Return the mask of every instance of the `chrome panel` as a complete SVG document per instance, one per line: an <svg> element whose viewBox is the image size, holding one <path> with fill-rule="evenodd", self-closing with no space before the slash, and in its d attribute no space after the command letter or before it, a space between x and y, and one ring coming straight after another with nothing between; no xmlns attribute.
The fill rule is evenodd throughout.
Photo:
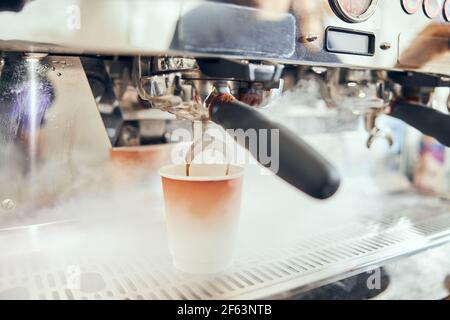
<svg viewBox="0 0 450 320"><path fill-rule="evenodd" d="M94 99L79 59L74 57L14 57L8 56L4 67L0 73L0 103L1 107L0 130L0 179L2 183L0 187L1 201L9 204L0 208L0 226L9 225L9 221L20 222L32 218L41 207L50 205L56 201L62 201L68 193L77 192L87 187L79 185L76 180L83 176L83 167L102 165L104 160L108 158L110 144Z"/></svg>
<svg viewBox="0 0 450 320"><path fill-rule="evenodd" d="M430 35L445 43L450 37L450 25L441 14L433 21L420 12L410 16L403 10L401 1L380 1L378 9L370 19L361 23L347 23L336 16L332 10L328 0L310 1L306 0L278 1L260 1L261 9L249 8L212 1L176 0L172 1L154 0L99 0L95 1L79 0L37 0L27 4L21 13L0 12L0 51L37 51L80 54L84 53L134 55L181 54L185 56L214 56L262 59L295 64L342 66L384 69L406 69L450 75L450 66L441 67L437 70L428 64L417 66L398 65L398 60L409 47L401 39L406 33L414 38ZM325 29L330 26L355 29L374 33L376 37L376 51L374 57L360 57L342 54L330 54L324 50ZM242 5L254 6L254 1L241 0L232 2ZM425 55L429 47L415 52ZM203 36L206 29L212 36ZM429 55L433 60L441 57Z"/></svg>

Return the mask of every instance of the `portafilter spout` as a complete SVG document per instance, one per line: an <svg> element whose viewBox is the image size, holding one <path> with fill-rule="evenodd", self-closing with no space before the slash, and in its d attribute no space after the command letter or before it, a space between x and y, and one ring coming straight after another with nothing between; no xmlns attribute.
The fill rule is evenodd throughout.
<svg viewBox="0 0 450 320"><path fill-rule="evenodd" d="M324 99L331 106L343 109L351 110L354 114L363 116L365 127L369 135L367 142L367 147L371 148L376 139L383 138L392 146L394 142L390 132L380 129L376 123L378 116L385 114L393 97L393 92L389 81L385 72L369 70L334 69L329 71L326 77L326 87Z"/></svg>
<svg viewBox="0 0 450 320"><path fill-rule="evenodd" d="M367 148L370 149L375 141L380 138L384 139L388 142L389 146L394 146L394 141L393 137L390 132L384 131L379 128L376 124L376 120L379 115L385 111L375 108L371 108L366 112L364 116L365 124L366 131L369 133L369 137L367 141Z"/></svg>

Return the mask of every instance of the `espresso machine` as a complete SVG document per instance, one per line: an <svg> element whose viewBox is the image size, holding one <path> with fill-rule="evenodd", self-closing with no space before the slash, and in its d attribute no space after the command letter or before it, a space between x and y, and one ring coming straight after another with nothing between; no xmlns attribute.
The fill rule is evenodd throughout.
<svg viewBox="0 0 450 320"><path fill-rule="evenodd" d="M160 213L159 194L150 195L120 182L120 193L111 192L111 177L132 175L130 167L109 166L113 154L171 146L173 130L200 122L208 122L244 133L248 130L277 130L279 138L279 158L279 166L269 183L291 197L278 199L315 213L334 211L341 205L339 186L346 183L333 159L334 149L316 151L316 146L264 111L288 94L295 94L304 79L316 83L329 121L347 126L336 119L362 120L364 147L370 149L377 143L396 144L396 136L378 124L379 118L396 117L449 147L450 116L432 107L433 96L438 88L450 88L450 0L322 0L318 1L296 0L269 1L133 0L10 0L0 3L0 98L1 122L0 255L0 298L28 299L150 299L373 298L387 293L388 298L405 298L405 274L416 277L430 273L425 262L435 258L441 268L423 282L431 291L418 290L427 298L443 298L449 295L444 283L449 268L450 221L446 194L418 196L399 192L383 196L382 204L354 198L368 212L362 217L343 218L336 223L325 213L326 223L291 212L284 215L284 223L258 219L259 233L249 223L245 242L233 270L222 275L200 276L181 274L172 269L165 250L161 216L146 217L143 207ZM278 230L283 235L267 244L262 231ZM255 197L264 182L254 179L253 190ZM398 271L406 266L419 265L421 270ZM257 161L269 168L257 152L250 151ZM233 136L246 149L245 137ZM297 211L276 202L279 210ZM366 284L376 276L375 287ZM104 227L104 221L115 221Z"/></svg>

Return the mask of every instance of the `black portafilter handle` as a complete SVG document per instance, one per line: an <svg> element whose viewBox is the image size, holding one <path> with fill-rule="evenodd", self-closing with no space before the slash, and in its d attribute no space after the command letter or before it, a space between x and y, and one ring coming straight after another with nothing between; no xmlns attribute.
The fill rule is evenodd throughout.
<svg viewBox="0 0 450 320"><path fill-rule="evenodd" d="M271 130L279 130L279 141L274 141L279 145L278 170L272 170L275 174L284 180L305 193L317 199L326 199L335 194L339 187L340 183L340 177L337 171L327 160L300 138L288 129L266 118L262 113L251 107L233 98L229 95L224 94L212 98L209 104L209 108L211 120L226 129L231 129L235 130L235 139L238 132L245 132L250 129L256 130L258 143L258 149L260 148L260 139L259 130L267 130L267 155L273 158L270 139L271 135ZM249 147L248 143L244 143L244 147L248 149L257 160L261 163L259 152ZM248 139L236 139L241 143ZM270 165L262 163L266 167L270 168Z"/></svg>
<svg viewBox="0 0 450 320"><path fill-rule="evenodd" d="M0 3L0 12L3 11L9 11L18 12L22 10L25 4L28 0L1 0Z"/></svg>
<svg viewBox="0 0 450 320"><path fill-rule="evenodd" d="M438 111L426 106L424 106L410 102L405 99L397 99L392 103L390 115L403 121L422 132L424 134L434 138L444 145L450 147L450 115Z"/></svg>

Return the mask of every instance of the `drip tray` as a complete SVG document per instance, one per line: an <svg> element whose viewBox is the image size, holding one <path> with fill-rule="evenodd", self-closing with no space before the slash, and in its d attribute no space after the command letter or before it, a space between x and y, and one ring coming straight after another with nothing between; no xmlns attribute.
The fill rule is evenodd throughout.
<svg viewBox="0 0 450 320"><path fill-rule="evenodd" d="M149 218L144 215L128 225L122 219L100 228L99 221L89 221L65 222L0 231L0 299L229 299L253 299L278 298L290 291L302 292L340 280L378 267L388 262L450 241L450 212L445 201L434 205L402 211L397 208L392 215L376 220L365 218L355 219L305 237L287 230L281 241L267 241L263 244L249 241L241 241L233 269L221 274L206 276L197 276L181 273L173 268L167 248L163 214Z"/></svg>

